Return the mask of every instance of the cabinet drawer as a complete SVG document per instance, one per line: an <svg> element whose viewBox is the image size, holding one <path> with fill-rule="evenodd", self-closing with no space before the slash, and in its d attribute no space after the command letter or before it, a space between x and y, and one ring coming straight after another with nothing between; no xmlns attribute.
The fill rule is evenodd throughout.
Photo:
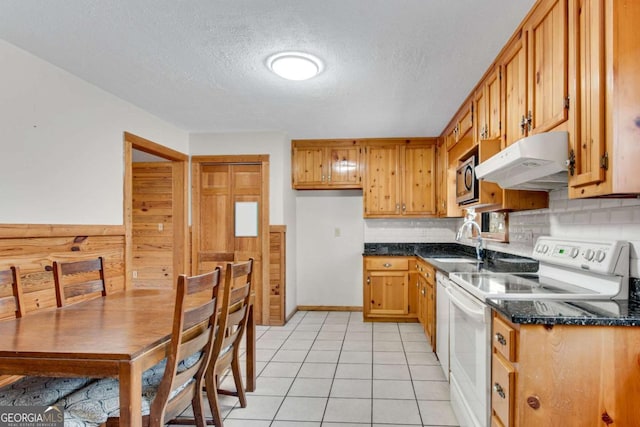
<svg viewBox="0 0 640 427"><path fill-rule="evenodd" d="M382 257L368 257L365 262L365 268L368 270L409 270L409 263L408 259L404 258Z"/></svg>
<svg viewBox="0 0 640 427"><path fill-rule="evenodd" d="M492 357L492 381L491 385L492 401L492 407L493 413L502 423L506 427L513 426L512 420L513 410L512 398L514 390L515 380L515 371L512 365L507 361L498 353L494 353Z"/></svg>
<svg viewBox="0 0 640 427"><path fill-rule="evenodd" d="M493 345L497 352L501 353L506 359L512 362L516 362L516 346L515 339L516 331L499 317L495 316L493 322L493 333L492 337Z"/></svg>

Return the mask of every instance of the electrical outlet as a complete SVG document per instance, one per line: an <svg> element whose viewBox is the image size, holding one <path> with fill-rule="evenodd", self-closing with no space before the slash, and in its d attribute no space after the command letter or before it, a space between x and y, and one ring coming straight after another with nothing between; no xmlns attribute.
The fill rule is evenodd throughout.
<svg viewBox="0 0 640 427"><path fill-rule="evenodd" d="M138 273L135 269L133 272L132 270L132 275L134 279L137 279L138 277Z"/></svg>
<svg viewBox="0 0 640 427"><path fill-rule="evenodd" d="M334 236L336 237L340 237L341 235L341 229L337 227L334 230Z"/></svg>
<svg viewBox="0 0 640 427"><path fill-rule="evenodd" d="M163 223L158 223L158 231L162 232L164 228Z"/></svg>
<svg viewBox="0 0 640 427"><path fill-rule="evenodd" d="M527 230L524 230L522 234L522 239L525 241L532 241L533 239L533 230L529 230L531 229Z"/></svg>

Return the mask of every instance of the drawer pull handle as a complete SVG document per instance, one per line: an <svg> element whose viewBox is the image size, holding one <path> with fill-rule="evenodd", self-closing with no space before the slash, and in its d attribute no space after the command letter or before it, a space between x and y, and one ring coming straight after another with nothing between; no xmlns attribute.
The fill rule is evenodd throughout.
<svg viewBox="0 0 640 427"><path fill-rule="evenodd" d="M392 264L390 263L385 263L384 262L383 267L388 268L392 266Z"/></svg>
<svg viewBox="0 0 640 427"><path fill-rule="evenodd" d="M502 398L505 399L506 397L505 393L502 387L499 383L495 382L493 387L495 392Z"/></svg>
<svg viewBox="0 0 640 427"><path fill-rule="evenodd" d="M505 338L502 334L498 332L498 333L495 334L495 338L498 343L504 346L505 345L507 345L507 342Z"/></svg>

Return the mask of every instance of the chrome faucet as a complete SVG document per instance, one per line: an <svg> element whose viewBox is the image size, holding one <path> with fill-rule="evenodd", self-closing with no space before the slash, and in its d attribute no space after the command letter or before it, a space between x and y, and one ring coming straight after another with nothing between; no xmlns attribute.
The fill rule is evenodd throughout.
<svg viewBox="0 0 640 427"><path fill-rule="evenodd" d="M460 241L462 239L464 231L468 228L472 230L475 228L477 232L476 245L476 256L478 261L481 262L483 259L483 252L482 245L483 241L481 235L481 229L479 225L475 220L476 215L475 210L469 209L465 215L465 219L462 225L459 229L456 235L456 241Z"/></svg>

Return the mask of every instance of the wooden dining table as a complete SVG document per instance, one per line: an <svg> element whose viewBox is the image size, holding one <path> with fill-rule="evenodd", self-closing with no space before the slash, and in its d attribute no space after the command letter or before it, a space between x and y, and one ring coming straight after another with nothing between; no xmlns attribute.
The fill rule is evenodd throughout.
<svg viewBox="0 0 640 427"><path fill-rule="evenodd" d="M0 322L0 374L32 375L66 377L114 377L120 380L120 413L121 425L138 427L142 425L141 407L142 385L142 373L163 359L166 355L171 336L175 291L156 289L133 289L59 308L35 312L18 319ZM246 391L255 391L255 323L252 306L250 306L246 337Z"/></svg>

